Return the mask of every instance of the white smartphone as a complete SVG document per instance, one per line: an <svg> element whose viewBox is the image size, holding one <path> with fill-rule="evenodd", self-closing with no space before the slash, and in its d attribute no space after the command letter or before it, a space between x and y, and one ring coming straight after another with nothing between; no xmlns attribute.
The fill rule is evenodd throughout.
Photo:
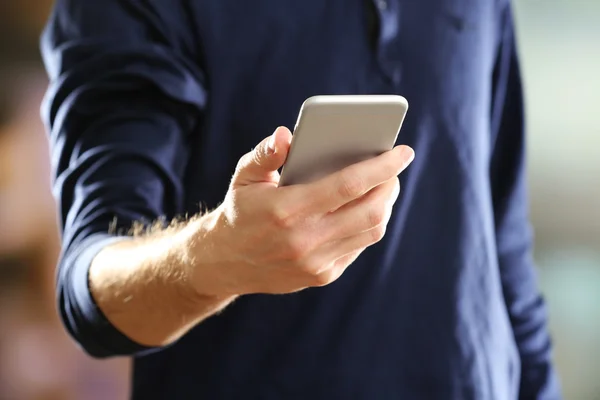
<svg viewBox="0 0 600 400"><path fill-rule="evenodd" d="M374 157L392 149L396 141L408 109L408 102L404 97L395 95L329 95L309 97L302 105L294 131L289 153L281 173L279 186L308 183L344 168L352 164Z"/></svg>

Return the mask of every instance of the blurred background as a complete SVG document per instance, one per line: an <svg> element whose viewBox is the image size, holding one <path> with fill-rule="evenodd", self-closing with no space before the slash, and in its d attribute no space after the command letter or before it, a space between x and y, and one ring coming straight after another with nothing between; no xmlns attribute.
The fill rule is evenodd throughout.
<svg viewBox="0 0 600 400"><path fill-rule="evenodd" d="M542 288L549 305L551 328L555 344L555 356L567 400L600 400L600 0L514 0L527 101L529 137L529 164L532 219L536 230L536 254ZM38 53L38 38L51 4L51 0L0 1L0 400L64 400L127 399L128 360L94 361L82 354L62 331L54 306L53 279L58 243L54 204L50 193L48 151L44 129L39 118L39 107L46 85L46 78Z"/></svg>

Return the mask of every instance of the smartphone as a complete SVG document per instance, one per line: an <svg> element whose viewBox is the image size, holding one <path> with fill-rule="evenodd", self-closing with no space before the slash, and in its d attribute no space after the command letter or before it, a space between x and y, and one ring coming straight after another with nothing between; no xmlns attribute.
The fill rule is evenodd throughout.
<svg viewBox="0 0 600 400"><path fill-rule="evenodd" d="M302 105L293 134L290 150L280 176L279 186L309 183L353 164L379 155L392 149L395 144L408 109L408 102L404 97L395 95L326 95L310 97Z"/></svg>

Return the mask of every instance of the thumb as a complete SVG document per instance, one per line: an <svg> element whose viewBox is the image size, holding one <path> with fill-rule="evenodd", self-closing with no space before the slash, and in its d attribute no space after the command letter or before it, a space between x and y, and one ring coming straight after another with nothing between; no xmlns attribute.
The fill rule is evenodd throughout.
<svg viewBox="0 0 600 400"><path fill-rule="evenodd" d="M278 183L279 179L278 169L282 167L285 162L290 146L292 135L289 129L284 127L278 127L272 135L262 140L253 150L242 157L238 163L233 179L232 185L243 186L255 183L267 182Z"/></svg>

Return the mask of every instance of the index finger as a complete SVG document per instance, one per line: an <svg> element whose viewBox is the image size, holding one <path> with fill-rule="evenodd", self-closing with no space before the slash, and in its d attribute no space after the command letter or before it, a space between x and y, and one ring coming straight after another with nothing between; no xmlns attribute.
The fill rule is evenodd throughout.
<svg viewBox="0 0 600 400"><path fill-rule="evenodd" d="M349 166L335 173L329 175L313 183L307 185L303 188L309 192L305 194L310 202L310 209L314 211L328 212L333 211L365 194L375 187L400 174L414 159L414 150L406 145L401 145L376 157Z"/></svg>

